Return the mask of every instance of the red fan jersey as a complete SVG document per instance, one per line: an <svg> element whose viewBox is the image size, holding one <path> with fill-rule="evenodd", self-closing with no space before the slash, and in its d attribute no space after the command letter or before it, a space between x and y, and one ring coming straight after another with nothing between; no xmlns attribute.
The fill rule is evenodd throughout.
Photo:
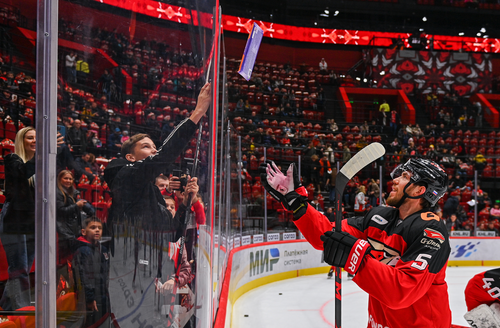
<svg viewBox="0 0 500 328"><path fill-rule="evenodd" d="M497 268L480 273L476 275L469 281L465 290L465 298L468 311L473 309L482 304L487 304L488 306L495 302L500 302L500 268Z"/></svg>
<svg viewBox="0 0 500 328"><path fill-rule="evenodd" d="M423 327L430 328L449 328L451 324L451 314L445 277L446 264L451 250L447 231L444 223L432 212L417 212L401 220L398 209L389 207L376 207L363 217L356 217L343 220L342 229L355 237L369 241L373 249L369 255L365 257L353 281L369 294L369 318L368 327L399 328ZM323 250L323 242L319 239L323 233L332 229L333 223L309 205L305 214L294 222L315 249Z"/></svg>

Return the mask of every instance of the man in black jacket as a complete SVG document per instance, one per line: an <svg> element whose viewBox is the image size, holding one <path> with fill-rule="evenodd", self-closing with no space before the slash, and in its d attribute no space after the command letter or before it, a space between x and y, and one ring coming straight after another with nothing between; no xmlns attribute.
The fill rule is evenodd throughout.
<svg viewBox="0 0 500 328"><path fill-rule="evenodd" d="M72 127L68 131L66 135L66 142L73 147L73 154L81 154L85 152L86 148L86 135L85 131L81 127L81 121L77 119L74 122Z"/></svg>

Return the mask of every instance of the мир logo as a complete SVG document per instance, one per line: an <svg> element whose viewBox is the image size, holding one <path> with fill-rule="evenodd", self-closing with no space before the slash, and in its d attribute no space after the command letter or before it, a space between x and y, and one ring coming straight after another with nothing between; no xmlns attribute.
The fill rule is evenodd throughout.
<svg viewBox="0 0 500 328"><path fill-rule="evenodd" d="M250 276L255 275L261 274L265 271L265 272L272 271L275 264L278 263L280 254L278 248L271 248L264 251L262 250L254 252L250 252L250 266L249 273L250 271Z"/></svg>

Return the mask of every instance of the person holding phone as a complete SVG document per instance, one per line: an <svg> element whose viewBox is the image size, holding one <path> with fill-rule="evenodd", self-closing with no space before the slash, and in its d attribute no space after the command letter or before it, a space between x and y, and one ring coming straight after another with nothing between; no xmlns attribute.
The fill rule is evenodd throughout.
<svg viewBox="0 0 500 328"><path fill-rule="evenodd" d="M63 170L58 174L57 181L56 204L56 222L58 237L58 264L63 265L67 263L67 260L71 260L71 256L75 251L75 243L81 231L82 217L82 211L89 217L95 214L94 208L85 200L80 198L80 193L75 187L73 174L67 170Z"/></svg>

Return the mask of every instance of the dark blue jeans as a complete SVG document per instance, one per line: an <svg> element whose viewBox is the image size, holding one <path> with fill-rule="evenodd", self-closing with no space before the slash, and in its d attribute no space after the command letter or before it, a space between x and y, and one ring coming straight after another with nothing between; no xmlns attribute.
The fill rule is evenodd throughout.
<svg viewBox="0 0 500 328"><path fill-rule="evenodd" d="M0 306L5 310L14 310L31 305L31 288L30 284L29 273L33 264L35 255L35 236L32 234L27 235L21 234L4 234L1 235L1 239L6 255L8 263L8 271L9 277L5 287L4 292L0 300Z"/></svg>

